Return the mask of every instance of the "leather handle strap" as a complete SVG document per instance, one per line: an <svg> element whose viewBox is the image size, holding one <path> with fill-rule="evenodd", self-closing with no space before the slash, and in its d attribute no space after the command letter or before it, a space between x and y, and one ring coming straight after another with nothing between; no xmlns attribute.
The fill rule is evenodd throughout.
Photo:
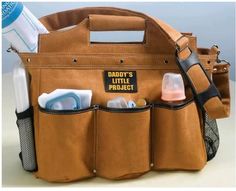
<svg viewBox="0 0 236 191"><path fill-rule="evenodd" d="M192 52L191 53L187 58L183 60L177 57L177 63L184 76L187 80L191 86L193 92L195 96L197 102L201 109L205 111L209 116L211 118L222 118L230 116L229 115L230 107L229 100L229 96L226 100L228 101L223 100L220 93L213 82L208 76L200 62L198 58L196 53Z"/></svg>
<svg viewBox="0 0 236 191"><path fill-rule="evenodd" d="M40 20L49 31L53 31L57 30L74 25L78 24L86 18L93 14L102 15L124 16L133 16L142 18L146 20L147 21L151 22L159 28L160 28L164 35L165 35L167 39L174 47L178 47L179 50L182 50L188 46L188 38L164 22L160 20L142 13L128 10L127 9L123 9L110 7L86 7L88 8L83 8L65 11L52 14L41 18Z"/></svg>
<svg viewBox="0 0 236 191"><path fill-rule="evenodd" d="M92 31L121 31L119 30L126 31L144 31L146 27L145 23L145 19L135 16L124 16L104 15L99 15L91 14L93 15L89 15L89 30Z"/></svg>

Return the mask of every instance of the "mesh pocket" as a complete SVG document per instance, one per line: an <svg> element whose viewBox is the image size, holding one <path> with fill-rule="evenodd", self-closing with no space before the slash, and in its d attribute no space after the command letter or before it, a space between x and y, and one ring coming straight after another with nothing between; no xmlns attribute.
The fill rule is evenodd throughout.
<svg viewBox="0 0 236 191"><path fill-rule="evenodd" d="M208 115L205 112L205 142L207 155L207 159L208 161L214 158L216 154L219 147L219 133L217 123L215 119L210 119Z"/></svg>
<svg viewBox="0 0 236 191"><path fill-rule="evenodd" d="M21 113L16 113L17 117L17 123L16 121L19 130L20 142L21 149L20 158L21 159L23 168L28 171L32 171L36 170L36 161L35 152L34 135L34 131L32 118L33 114L33 108L31 107L25 111Z"/></svg>

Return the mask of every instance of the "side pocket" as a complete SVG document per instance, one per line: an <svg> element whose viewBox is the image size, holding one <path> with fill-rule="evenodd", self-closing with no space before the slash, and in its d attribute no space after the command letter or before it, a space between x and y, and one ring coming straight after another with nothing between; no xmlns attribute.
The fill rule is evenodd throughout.
<svg viewBox="0 0 236 191"><path fill-rule="evenodd" d="M17 123L16 121L19 131L20 141L21 151L19 155L22 163L23 168L28 171L34 171L38 168L37 167L35 152L34 132L33 121L33 107L31 107L25 111L21 113L16 113L17 119Z"/></svg>
<svg viewBox="0 0 236 191"><path fill-rule="evenodd" d="M93 147L94 133L93 135L94 119L94 112L92 107L88 109L68 112L69 111L46 111L40 108L39 115L39 127L38 150L38 169L37 176L41 178L49 181L58 182L67 182L89 177L93 177L93 158L94 154Z"/></svg>
<svg viewBox="0 0 236 191"><path fill-rule="evenodd" d="M133 178L141 175L146 172L150 169L149 164L150 147L149 143L150 139L150 109L148 106L147 108L137 109L102 109L98 110L97 115L97 140L96 155L97 153L96 162L96 170L98 175L106 178L113 179L120 179Z"/></svg>
<svg viewBox="0 0 236 191"><path fill-rule="evenodd" d="M198 170L203 168L206 163L206 153L202 131L201 126L202 123L200 119L201 116L199 115L196 104L192 99L182 104L177 105L173 104L156 104L153 110L154 130L153 128L154 134L153 146L154 156L154 169L181 170Z"/></svg>
<svg viewBox="0 0 236 191"><path fill-rule="evenodd" d="M220 138L217 124L216 119L211 119L205 112L204 117L204 136L207 155L207 161L208 161L212 160L215 156L218 150L220 141Z"/></svg>

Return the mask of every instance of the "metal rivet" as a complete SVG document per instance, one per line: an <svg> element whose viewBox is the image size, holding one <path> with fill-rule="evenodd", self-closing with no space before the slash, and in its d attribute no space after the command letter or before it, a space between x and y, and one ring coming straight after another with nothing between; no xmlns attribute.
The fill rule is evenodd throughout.
<svg viewBox="0 0 236 191"><path fill-rule="evenodd" d="M94 168L93 173L96 174L96 169L95 170Z"/></svg>
<svg viewBox="0 0 236 191"><path fill-rule="evenodd" d="M164 63L167 64L168 64L168 60L164 60Z"/></svg>
<svg viewBox="0 0 236 191"><path fill-rule="evenodd" d="M222 69L225 71L227 71L227 68L225 67Z"/></svg>
<svg viewBox="0 0 236 191"><path fill-rule="evenodd" d="M77 59L75 58L73 58L73 62L76 63L77 61Z"/></svg>
<svg viewBox="0 0 236 191"><path fill-rule="evenodd" d="M149 165L152 167L155 165L152 163Z"/></svg>
<svg viewBox="0 0 236 191"><path fill-rule="evenodd" d="M217 71L217 68L213 68L213 71Z"/></svg>
<svg viewBox="0 0 236 191"><path fill-rule="evenodd" d="M120 59L120 62L121 64L125 62L124 61L123 59Z"/></svg>
<svg viewBox="0 0 236 191"><path fill-rule="evenodd" d="M27 58L27 62L30 62L32 60L29 58Z"/></svg>

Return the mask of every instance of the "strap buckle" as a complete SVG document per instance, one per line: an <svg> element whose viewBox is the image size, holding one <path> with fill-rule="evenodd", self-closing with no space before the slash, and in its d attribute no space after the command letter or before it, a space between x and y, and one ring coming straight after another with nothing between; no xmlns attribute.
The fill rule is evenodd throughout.
<svg viewBox="0 0 236 191"><path fill-rule="evenodd" d="M187 48L188 48L188 41L187 37L186 37L183 35L177 39L175 43L175 45L177 53L181 52L182 51ZM181 42L182 39L182 42L183 40L182 44L178 43ZM185 41L183 41L184 40L187 39L186 43ZM184 46L181 46L182 45Z"/></svg>
<svg viewBox="0 0 236 191"><path fill-rule="evenodd" d="M227 63L229 65L231 64L226 60L224 59L220 59L219 56L221 52L218 45L215 44L211 47L216 49L217 59L216 57L216 62L219 64L223 63Z"/></svg>

